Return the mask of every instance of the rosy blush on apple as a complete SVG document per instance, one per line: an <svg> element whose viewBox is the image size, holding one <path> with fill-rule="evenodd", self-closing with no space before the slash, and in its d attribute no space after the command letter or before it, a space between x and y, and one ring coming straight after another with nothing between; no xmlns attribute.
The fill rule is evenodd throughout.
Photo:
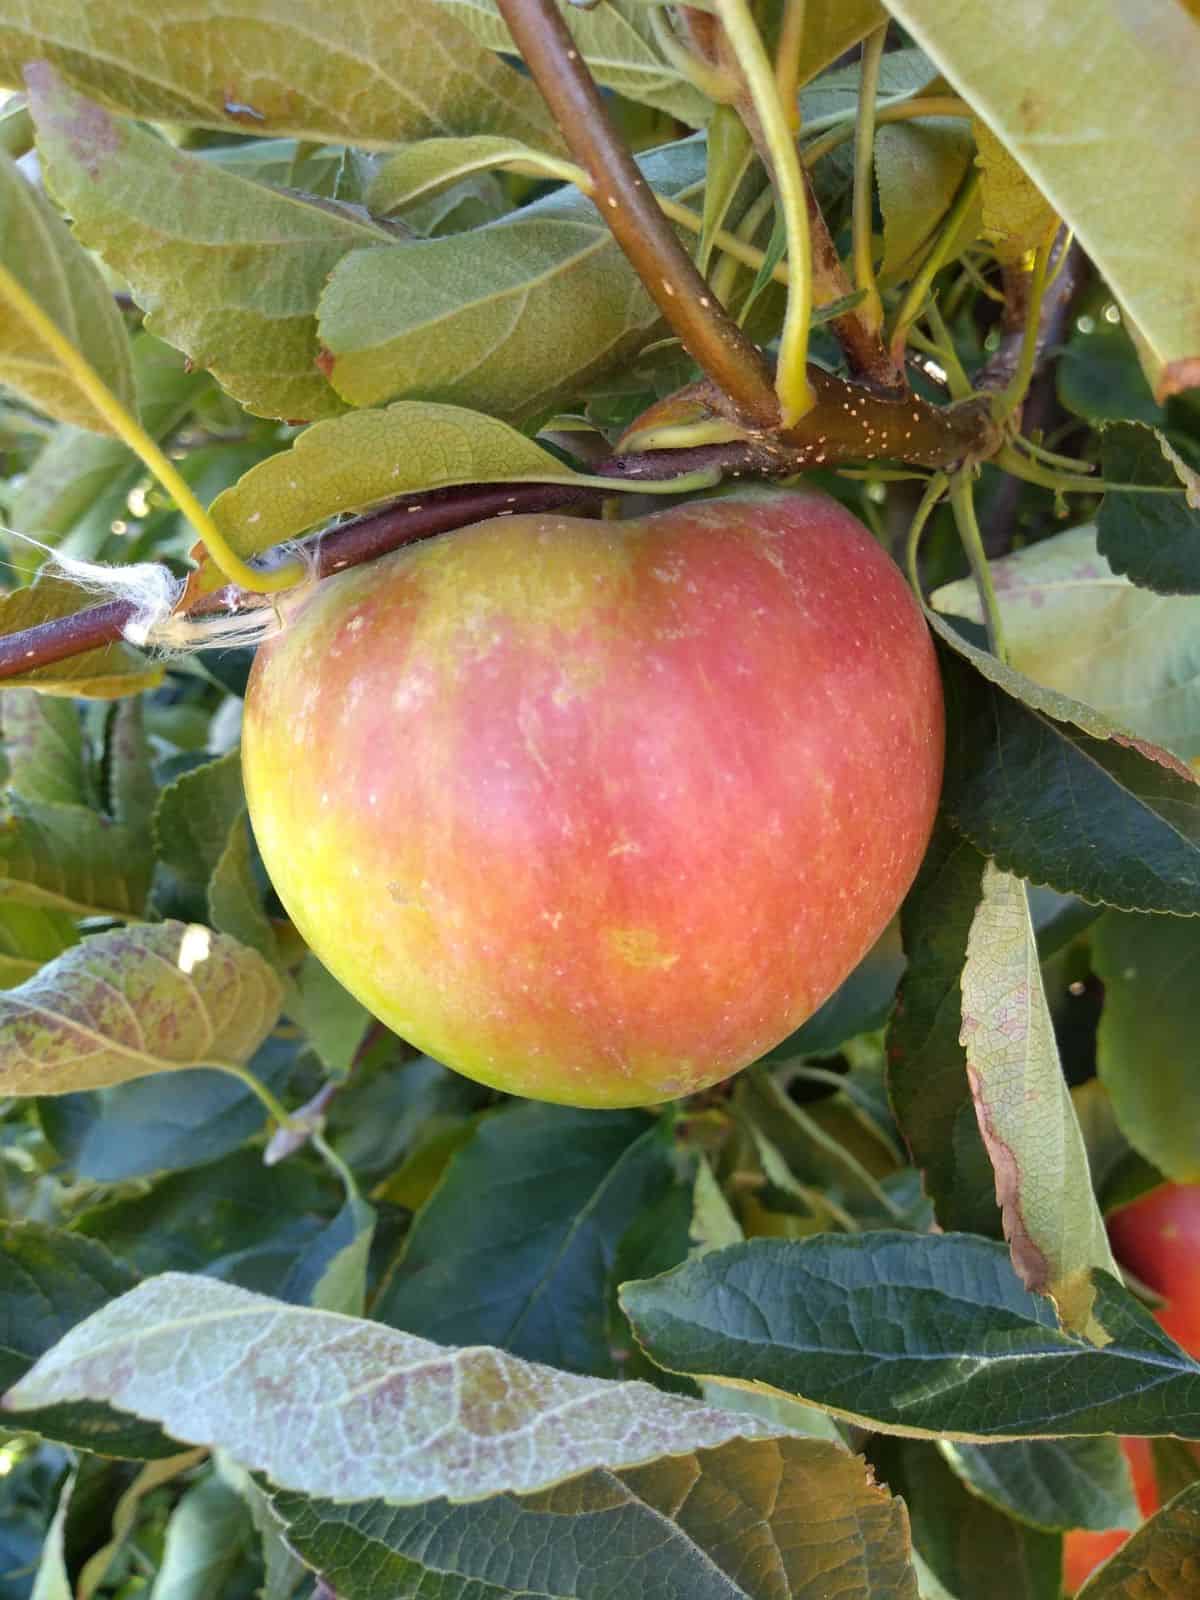
<svg viewBox="0 0 1200 1600"><path fill-rule="evenodd" d="M808 490L694 501L644 518L602 522L545 514L499 518L440 537L322 583L258 655L247 699L243 752L249 808L265 863L290 918L336 977L393 1030L471 1078L532 1098L596 1107L653 1104L712 1085L761 1055L802 1023L853 968L896 911L923 857L937 802L943 762L943 708L934 652L921 612L895 566L857 520L833 500Z"/></svg>

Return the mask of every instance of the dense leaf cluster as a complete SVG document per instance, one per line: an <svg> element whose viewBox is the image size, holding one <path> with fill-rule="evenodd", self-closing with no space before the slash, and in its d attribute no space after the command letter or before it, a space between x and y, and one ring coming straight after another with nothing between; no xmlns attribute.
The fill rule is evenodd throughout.
<svg viewBox="0 0 1200 1600"><path fill-rule="evenodd" d="M1138 1529L1085 1595L1200 1594L1200 1343L1180 1349L1109 1249L1104 1215L1164 1182L1200 1183L1197 962L1200 957L1200 114L1200 29L1186 0L1150 7L1014 4L808 0L794 69L802 153L835 255L849 256L863 181L878 291L920 399L942 408L1019 346L1029 262L1059 219L1074 234L1079 281L1004 438L974 485L995 603L941 503L908 553L939 648L948 711L946 788L926 859L894 926L806 1026L726 1086L663 1109L603 1112L520 1102L468 1082L375 1022L309 951L267 882L246 815L238 748L249 651L213 648L166 660L115 641L8 678L0 693L5 792L0 835L0 1392L0 1600L387 1597L698 1600L1059 1598L1064 1534ZM405 498L485 483L588 486L628 425L700 373L617 247L491 0L0 1L0 264L168 455L241 558ZM96 596L42 558L197 569L191 594L223 583L183 517L12 298L0 301L0 511L9 529L0 635L75 616ZM773 352L786 305L785 234L747 127L652 3L564 4L576 47L721 301ZM816 459L810 478L851 507L900 558L928 473L869 453L845 474ZM811 355L841 382L863 288L816 304ZM853 158L863 41L890 18L868 163ZM1117 1435L1151 1438L1163 1511L1143 1524ZM799 7L772 0L752 8L773 51Z"/></svg>

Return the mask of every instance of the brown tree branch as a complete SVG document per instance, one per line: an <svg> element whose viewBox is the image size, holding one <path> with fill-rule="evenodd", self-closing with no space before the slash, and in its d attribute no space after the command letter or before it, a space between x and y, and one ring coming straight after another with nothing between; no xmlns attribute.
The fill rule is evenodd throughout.
<svg viewBox="0 0 1200 1600"><path fill-rule="evenodd" d="M685 349L728 397L740 422L751 429L768 429L779 424L779 407L765 357L724 310L676 236L627 147L610 120L604 101L553 0L497 0L498 7L528 68L574 157L593 179L595 202L612 234Z"/></svg>

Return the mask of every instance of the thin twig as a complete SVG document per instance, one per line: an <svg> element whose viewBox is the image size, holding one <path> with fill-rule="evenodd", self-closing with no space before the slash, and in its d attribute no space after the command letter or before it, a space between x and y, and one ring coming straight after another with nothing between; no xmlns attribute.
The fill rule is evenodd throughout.
<svg viewBox="0 0 1200 1600"><path fill-rule="evenodd" d="M768 366L761 352L725 312L688 255L655 200L630 151L613 126L602 97L553 0L498 0L498 6L522 57L570 149L593 181L598 209L647 290L690 355L719 386L746 426L760 429L776 427L780 413Z"/></svg>

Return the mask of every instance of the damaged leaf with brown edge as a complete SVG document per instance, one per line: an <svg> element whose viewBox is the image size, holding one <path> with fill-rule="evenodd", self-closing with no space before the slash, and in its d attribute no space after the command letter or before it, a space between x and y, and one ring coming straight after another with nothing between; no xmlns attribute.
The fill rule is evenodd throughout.
<svg viewBox="0 0 1200 1600"><path fill-rule="evenodd" d="M982 897L972 923L962 975L962 1043L979 1126L989 1153L1014 1266L1026 1286L1055 1300L1065 1327L1102 1343L1108 1337L1093 1315L1095 1267L1119 1276L1091 1185L1085 1146L1062 1072L1044 991L1025 884L988 861L983 874Z"/></svg>

